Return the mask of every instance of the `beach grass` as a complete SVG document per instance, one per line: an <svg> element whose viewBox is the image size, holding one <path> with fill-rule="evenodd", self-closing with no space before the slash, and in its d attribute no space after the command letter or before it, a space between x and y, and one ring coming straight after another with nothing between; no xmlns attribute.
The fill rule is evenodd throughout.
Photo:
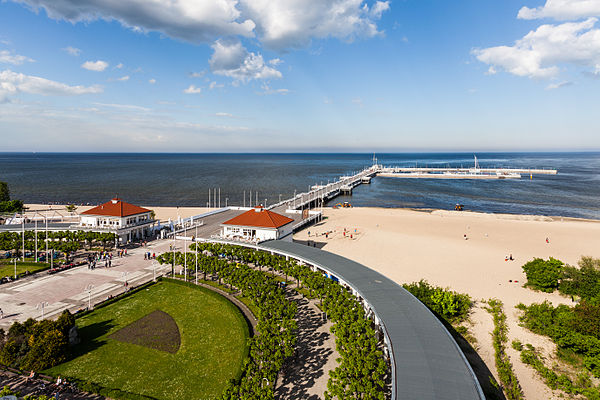
<svg viewBox="0 0 600 400"><path fill-rule="evenodd" d="M219 294L204 288L168 280L163 280L147 288L81 317L77 321L82 343L74 348L75 352L71 360L45 371L52 376L70 377L100 385L104 388L139 394L159 399L212 399L220 396L228 381L239 377L243 361L248 351L249 328L241 312L230 302ZM176 351L161 351L154 346L140 345L141 341L117 339L123 328L135 326L135 322L158 311L168 314L174 321L179 331L180 344ZM165 341L169 341L176 337L171 330L163 330L169 334Z"/></svg>

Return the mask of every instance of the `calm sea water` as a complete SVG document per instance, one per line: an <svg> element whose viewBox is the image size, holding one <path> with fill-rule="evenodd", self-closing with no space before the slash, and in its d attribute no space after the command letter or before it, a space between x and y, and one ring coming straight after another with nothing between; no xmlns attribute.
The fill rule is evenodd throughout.
<svg viewBox="0 0 600 400"><path fill-rule="evenodd" d="M332 180L371 165L372 154L162 154L0 153L0 180L9 183L13 198L20 198L27 202L97 204L116 195L132 203L159 206L206 206L209 188L221 188L221 204L243 204L244 192L258 192L259 202L270 204L293 195L294 191L306 191L310 185ZM338 198L335 202L346 200L357 206L400 207L453 209L455 203L463 203L468 210L486 212L555 215L600 219L600 153L477 153L481 167L498 166L521 168L556 168L559 175L526 177L519 180L451 180L374 178L371 185L358 186L351 197ZM378 154L379 163L386 165L473 166L473 153L421 153L417 154Z"/></svg>

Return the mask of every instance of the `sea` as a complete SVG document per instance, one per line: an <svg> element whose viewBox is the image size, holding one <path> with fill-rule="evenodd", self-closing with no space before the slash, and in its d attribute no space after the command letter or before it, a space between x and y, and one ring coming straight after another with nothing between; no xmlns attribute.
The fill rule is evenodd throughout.
<svg viewBox="0 0 600 400"><path fill-rule="evenodd" d="M528 214L600 219L600 152L554 153L431 153L369 154L219 154L67 153L0 153L0 180L9 183L12 198L21 199L28 203L51 203L98 204L116 196L135 204L150 206L207 206L210 189L212 206L215 188L221 197L220 205L249 205L249 195L253 203L271 204L308 190L311 185L327 183L372 165L374 155L383 166L473 167L475 154L481 167L544 168L558 169L558 175L537 175L507 180L468 180L373 178L371 184L357 186L351 196L338 197L328 205L348 200L353 206L452 210L457 203L463 204L466 210L489 213Z"/></svg>

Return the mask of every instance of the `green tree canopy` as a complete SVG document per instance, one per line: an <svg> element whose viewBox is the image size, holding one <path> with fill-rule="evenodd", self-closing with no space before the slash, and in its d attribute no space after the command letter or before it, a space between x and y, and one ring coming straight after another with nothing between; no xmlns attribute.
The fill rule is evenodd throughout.
<svg viewBox="0 0 600 400"><path fill-rule="evenodd" d="M550 257L547 261L540 258L536 258L533 260L528 262L524 265L522 267L527 277L527 285L535 289L547 292L552 292L558 288L561 275L564 264L559 260Z"/></svg>
<svg viewBox="0 0 600 400"><path fill-rule="evenodd" d="M0 181L0 202L9 201L10 201L10 193L9 188L7 183L5 182Z"/></svg>

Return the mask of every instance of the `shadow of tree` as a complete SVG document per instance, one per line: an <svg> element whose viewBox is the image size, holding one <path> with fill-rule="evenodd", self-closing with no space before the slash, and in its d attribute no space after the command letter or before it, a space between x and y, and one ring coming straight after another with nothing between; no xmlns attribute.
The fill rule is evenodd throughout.
<svg viewBox="0 0 600 400"><path fill-rule="evenodd" d="M331 333L318 331L325 323L321 317L310 305L306 299L296 296L292 300L296 302L298 307L297 317L298 325L298 337L295 354L287 361L282 371L283 377L275 391L275 398L280 399L301 400L316 400L320 398L317 394L309 395L307 390L314 386L316 380L324 374L324 368L333 350L325 346L325 342L329 339Z"/></svg>
<svg viewBox="0 0 600 400"><path fill-rule="evenodd" d="M78 328L80 343L72 347L71 350L69 359L73 359L92 351L98 348L106 343L106 339L99 339L108 333L115 325L112 319L94 323L83 327Z"/></svg>

